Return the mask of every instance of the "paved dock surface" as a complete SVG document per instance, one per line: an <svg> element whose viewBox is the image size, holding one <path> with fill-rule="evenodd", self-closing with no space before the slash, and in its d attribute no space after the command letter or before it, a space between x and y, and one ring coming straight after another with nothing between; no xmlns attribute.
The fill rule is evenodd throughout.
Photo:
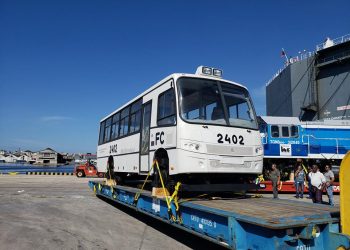
<svg viewBox="0 0 350 250"><path fill-rule="evenodd" d="M89 188L87 184L89 179L85 178L80 179L73 176L12 176L2 175L0 179L0 249L194 249L215 249L219 247L210 242L156 220L137 213L130 209L97 198ZM291 195L279 195L283 199L296 199ZM339 196L335 196L336 204L339 204ZM264 197L270 197L270 194L265 194ZM305 203L312 201L304 199Z"/></svg>

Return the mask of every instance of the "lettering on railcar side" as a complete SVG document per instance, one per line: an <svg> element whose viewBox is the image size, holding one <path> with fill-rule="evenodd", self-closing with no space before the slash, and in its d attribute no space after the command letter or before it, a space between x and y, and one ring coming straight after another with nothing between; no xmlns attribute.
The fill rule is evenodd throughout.
<svg viewBox="0 0 350 250"><path fill-rule="evenodd" d="M210 227L216 228L217 224L216 222L208 219L202 218L197 217L199 216L191 215L191 220L195 222L200 223L200 225L199 223L201 230L203 226L204 225Z"/></svg>
<svg viewBox="0 0 350 250"><path fill-rule="evenodd" d="M296 249L299 250L311 250L311 245L299 245L301 246L297 246Z"/></svg>

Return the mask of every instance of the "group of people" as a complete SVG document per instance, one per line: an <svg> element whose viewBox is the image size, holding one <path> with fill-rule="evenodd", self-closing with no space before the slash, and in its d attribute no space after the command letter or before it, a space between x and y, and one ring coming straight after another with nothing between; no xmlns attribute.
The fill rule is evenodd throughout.
<svg viewBox="0 0 350 250"><path fill-rule="evenodd" d="M308 184L309 197L307 197L312 199L314 203L322 203L322 194L325 189L329 200L329 205L334 206L333 190L334 174L331 169L331 165L325 165L325 172L321 173L317 164L313 165L307 169L305 167L301 162L297 162L297 166L294 173L294 177L296 193L295 198L303 198L304 192L304 183ZM273 194L274 198L278 198L278 187L280 184L280 172L277 168L276 164L272 164L271 170L269 174L270 179L273 185Z"/></svg>

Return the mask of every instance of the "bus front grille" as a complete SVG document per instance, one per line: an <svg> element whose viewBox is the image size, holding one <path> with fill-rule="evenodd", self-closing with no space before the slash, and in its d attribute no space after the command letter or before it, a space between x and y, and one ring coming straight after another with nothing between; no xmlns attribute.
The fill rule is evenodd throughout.
<svg viewBox="0 0 350 250"><path fill-rule="evenodd" d="M254 156L254 149L253 147L245 146L232 146L214 145L207 145L207 153L210 154L220 155L239 156Z"/></svg>

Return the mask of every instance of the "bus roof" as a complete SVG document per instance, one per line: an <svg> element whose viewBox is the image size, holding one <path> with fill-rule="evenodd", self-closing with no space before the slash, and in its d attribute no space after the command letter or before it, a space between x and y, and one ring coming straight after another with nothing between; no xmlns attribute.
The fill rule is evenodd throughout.
<svg viewBox="0 0 350 250"><path fill-rule="evenodd" d="M105 120L109 117L121 110L125 107L134 102L142 97L160 86L166 82L173 78L175 82L179 77L190 77L208 79L213 80L217 80L229 83L244 88L248 90L247 87L244 86L238 83L220 78L195 74L179 73L174 73L164 78L134 98L117 109L100 120L100 122L104 121Z"/></svg>

